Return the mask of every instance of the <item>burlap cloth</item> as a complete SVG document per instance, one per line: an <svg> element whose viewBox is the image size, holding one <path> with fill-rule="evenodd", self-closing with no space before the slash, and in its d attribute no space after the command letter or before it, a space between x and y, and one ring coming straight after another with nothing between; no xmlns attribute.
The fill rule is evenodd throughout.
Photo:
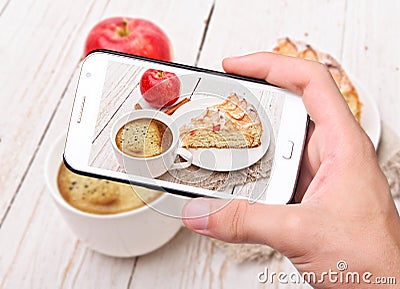
<svg viewBox="0 0 400 289"><path fill-rule="evenodd" d="M382 132L379 147L377 152L380 165L388 180L393 197L398 199L400 196L400 137L395 134L388 126L383 123L382 126ZM223 242L218 240L210 239L210 242L214 242L220 249L224 251L227 256L239 263L249 260L253 260L263 262L269 261L273 258L281 258L282 256L275 250L265 245L243 244L232 244Z"/></svg>

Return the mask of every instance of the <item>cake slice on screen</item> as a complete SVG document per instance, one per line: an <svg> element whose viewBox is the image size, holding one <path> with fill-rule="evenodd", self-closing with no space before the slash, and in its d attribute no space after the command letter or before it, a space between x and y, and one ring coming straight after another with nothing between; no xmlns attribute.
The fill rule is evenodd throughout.
<svg viewBox="0 0 400 289"><path fill-rule="evenodd" d="M262 125L258 114L254 106L250 104L243 98L233 92L226 100L219 104L213 105L206 108L205 112L196 118L192 118L190 123L185 125L180 130L180 134L183 148L252 148L261 145Z"/></svg>

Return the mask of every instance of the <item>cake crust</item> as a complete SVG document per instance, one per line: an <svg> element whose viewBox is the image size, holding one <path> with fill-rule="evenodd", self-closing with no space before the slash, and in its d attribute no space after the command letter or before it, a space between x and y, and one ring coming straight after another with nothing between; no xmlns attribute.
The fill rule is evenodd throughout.
<svg viewBox="0 0 400 289"><path fill-rule="evenodd" d="M273 50L273 52L284 55L301 58L314 61L317 61L326 65L342 94L356 120L360 122L361 119L362 105L357 92L354 86L338 61L328 54L315 49L305 42L292 40L286 37L284 38L278 39L278 44Z"/></svg>
<svg viewBox="0 0 400 289"><path fill-rule="evenodd" d="M261 145L262 125L258 114L253 105L248 103L245 99L233 93L226 100L219 104L208 107L202 115L196 118L192 118L191 122L180 129L181 140L184 148L251 148Z"/></svg>

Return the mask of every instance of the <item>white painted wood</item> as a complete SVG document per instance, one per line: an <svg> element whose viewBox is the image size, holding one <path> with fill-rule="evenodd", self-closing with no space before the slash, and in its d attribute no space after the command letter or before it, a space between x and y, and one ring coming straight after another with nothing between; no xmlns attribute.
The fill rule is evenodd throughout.
<svg viewBox="0 0 400 289"><path fill-rule="evenodd" d="M202 34L206 24L205 22L212 4L212 0L198 0L192 1L177 0L143 1L112 1L105 12L104 17L110 17L118 15L128 15L131 17L137 17L151 20L161 27L167 34L171 41L174 51L174 61L176 62L193 65L197 55L199 46L202 38Z"/></svg>
<svg viewBox="0 0 400 289"><path fill-rule="evenodd" d="M33 163L30 171L26 178L0 231L1 248L0 269L0 286L7 288L23 287L28 288L40 287L35 278L42 281L48 287L63 283L72 265L86 250L76 239L65 224L52 201L44 180L45 160L47 153L53 142L67 127L68 116L66 112L72 105L72 98L70 94L69 97L65 97L62 104L65 113L58 113L46 138ZM71 91L76 82L77 78L71 84ZM21 279L21 271L25 277ZM49 265L43 268L43 264Z"/></svg>
<svg viewBox="0 0 400 289"><path fill-rule="evenodd" d="M48 131L33 121L37 118L46 123L60 98L61 92L53 92L54 100L53 107L49 109L40 105L48 98L47 93L40 102L32 101L37 99L33 96L20 105L21 115L12 121L11 110L3 111L6 106L2 105L1 132L6 128L10 130L19 128L15 122L24 123L22 112L32 106L34 110L30 112L32 119L27 119L37 137L45 133L45 138L41 144L24 181L0 230L1 249L0 258L0 288L97 288L104 285L104 288L119 288L127 286L134 262L134 258L128 260L104 257L90 251L81 243L77 243L75 238L63 222L51 201L43 179L44 160L53 141L58 135L66 130L76 84L74 80L68 88L64 98ZM187 38L198 36L199 41L188 44L188 52L197 51L198 43L201 38L204 26L203 19L208 13L211 1L207 7L202 0L199 6L197 17L192 17L190 24L185 25L191 29L186 30ZM15 173L15 177L7 174L13 161L17 162L12 157L8 159L9 165L2 163L1 176L5 179L21 177L24 173L25 167L21 163ZM75 46L74 50L68 57L75 60L72 68L75 68L81 52L81 47ZM69 18L71 33L80 25L82 17ZM9 85L11 89L19 89L20 79L15 75L8 80L14 80L13 85ZM13 143L2 141L1 149L8 149L17 148ZM34 63L32 54L25 59L34 67L30 69L34 71L38 65ZM61 88L65 90L70 73L64 80L58 80L61 84ZM38 81L38 85L50 85L45 77L39 73L43 80ZM60 58L56 50L48 50L52 58L56 59ZM32 149L25 149L24 154L30 156L34 153L35 145ZM61 12L49 10L53 17L66 14ZM18 55L10 49L6 49L7 53L15 59ZM93 10L104 10L99 2ZM11 189L2 187L2 192L13 193ZM20 89L28 91L30 87L27 83ZM88 16L88 21L97 21L101 15L97 15L95 20ZM157 14L153 13L152 19L157 23ZM182 59L189 59L183 51L181 55ZM5 74L5 66L1 66L2 77ZM29 135L30 141L34 144L34 136ZM146 11L146 6L142 2L141 9ZM179 1L169 3L171 5L179 5ZM49 110L49 117L44 114L45 109ZM1 99L3 105L6 100L4 96ZM78 36L84 39L85 32ZM162 15L164 11L159 11L158 15ZM60 69L60 74L66 70ZM20 112L15 108L14 113ZM11 13L18 14L18 10ZM32 9L30 13L35 14ZM191 62L194 63L194 56ZM42 67L47 68L47 64Z"/></svg>
<svg viewBox="0 0 400 289"><path fill-rule="evenodd" d="M4 13L4 12L8 5L9 1L10 0L0 0L0 13Z"/></svg>
<svg viewBox="0 0 400 289"><path fill-rule="evenodd" d="M39 1L11 0L0 20L0 25L7 28L0 35L0 84L1 88L0 109L1 116L0 123L0 159L2 159L3 172L0 176L0 191L4 192L0 197L0 219L4 214L16 190L27 167L50 117L82 55L85 38L89 30L102 18L119 15L128 15L134 17L143 17L151 20L161 26L170 37L175 51L175 61L183 63L194 63L205 25L204 21L207 17L212 1L184 1L180 0L170 1L115 1L110 4L108 0L94 1ZM190 11L190 14L178 13L180 11ZM31 128L25 127L28 122Z"/></svg>
<svg viewBox="0 0 400 289"><path fill-rule="evenodd" d="M382 1L373 0L371 1L348 1L346 27L344 31L343 64L346 69L363 85L365 89L375 100L378 105L381 115L381 119L400 136L400 104L399 100L400 96L400 55L396 52L400 51L400 41L398 36L400 31L399 22L398 11L400 11L400 1L388 1L383 5Z"/></svg>
<svg viewBox="0 0 400 289"><path fill-rule="evenodd" d="M92 251L77 239L66 225L52 200L44 179L45 161L49 149L57 138L66 131L72 106L73 96L77 84L78 70L68 88L66 94L46 135L27 176L0 231L0 285L1 289L12 288L99 288L126 288L136 258L122 259L106 257Z"/></svg>
<svg viewBox="0 0 400 289"><path fill-rule="evenodd" d="M269 263L265 263L253 261L249 261L239 264L233 261L229 258L208 238L194 234L183 228L178 235L168 244L156 252L139 258L133 276L131 285L128 289L145 288L175 288L177 289L194 288L278 288L277 279L272 283L269 281L265 284L258 282L257 277L258 273L263 271L266 266L270 272L285 272L288 274L296 271L291 263L286 258L282 261L275 259ZM298 284L300 285L286 284L281 288L309 288L308 285Z"/></svg>
<svg viewBox="0 0 400 289"><path fill-rule="evenodd" d="M103 0L94 2L74 0L70 1L41 1L11 0L0 19L0 25L4 28L0 36L0 85L1 89L0 108L0 157L2 164L2 171L0 177L0 217L1 220L21 181L54 110L61 97L72 74L76 68L82 53L85 35L90 27L90 23L101 16L107 1Z"/></svg>
<svg viewBox="0 0 400 289"><path fill-rule="evenodd" d="M100 101L99 112L96 123L94 135L96 139L110 121L119 108L127 101L132 92L138 89L139 80L144 69L138 67L133 70L132 67L126 64L114 63L108 67L103 89L103 94ZM131 107L132 111L134 108L133 103Z"/></svg>
<svg viewBox="0 0 400 289"><path fill-rule="evenodd" d="M224 57L245 54L258 51L269 51L276 45L276 39L287 36L297 39L303 39L324 51L329 51L334 56L339 58L342 47L342 36L345 23L345 0L333 1L322 1L318 0L306 1L287 0L283 1L249 1L245 3L240 0L221 0L216 2L214 12L210 24L207 36L200 59L199 66L210 67L214 69L221 69L221 61Z"/></svg>
<svg viewBox="0 0 400 289"><path fill-rule="evenodd" d="M105 169L122 171L115 157L110 140L110 136L111 128L114 122L123 115L134 110L134 107L141 95L139 87L140 78L145 69L137 67L134 71L130 65L117 63L113 63L108 66L106 74L106 78L103 89L103 93L100 101L99 114L96 123L94 137L89 160L89 165Z"/></svg>
<svg viewBox="0 0 400 289"><path fill-rule="evenodd" d="M103 17L122 14L148 18L161 25L172 39L177 62L194 64L207 18L212 1L141 1L137 0L111 1L49 1L11 0L0 19L2 30L0 37L0 160L0 217L4 214L21 181L18 193L0 230L0 288L206 288L310 288L304 285L257 284L257 275L265 266L274 271L293 272L293 268L287 260L270 264L247 262L238 265L229 259L205 237L198 236L183 229L169 244L153 253L139 258L121 259L106 257L91 251L78 241L62 220L51 200L44 182L44 160L53 140L66 129L76 82L70 84L53 120L50 119L81 56L84 38L90 27ZM400 21L396 14L399 10L398 1L344 1L297 1L293 0L263 1L217 0L199 63L203 67L220 69L220 60L225 56L272 48L276 38L287 35L305 40L343 60L344 67L370 90L379 105L383 119L400 135L399 59L397 55ZM23 177L33 155L34 157L25 177ZM0 0L0 8L8 1ZM47 123L51 120L50 127L46 130ZM38 145L43 134L44 140Z"/></svg>
<svg viewBox="0 0 400 289"><path fill-rule="evenodd" d="M80 256L74 257L73 259L75 263L70 268L69 274L65 279L64 285L57 288L71 288L69 289L78 288L127 288L130 278L131 273L135 265L136 258L113 258L99 254L91 250L85 248L84 253Z"/></svg>

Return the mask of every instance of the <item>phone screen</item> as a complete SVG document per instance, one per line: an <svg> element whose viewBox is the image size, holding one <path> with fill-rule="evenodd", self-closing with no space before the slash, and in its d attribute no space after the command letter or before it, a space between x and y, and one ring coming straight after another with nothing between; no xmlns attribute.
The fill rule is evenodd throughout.
<svg viewBox="0 0 400 289"><path fill-rule="evenodd" d="M109 60L106 64L103 82L92 134L87 166L107 171L130 175L132 180L146 178L148 182L157 180L174 188L186 188L191 187L226 193L232 196L241 196L257 200L266 198L266 192L274 171L276 157L282 158L282 150L276 149L284 120L282 116L286 102L291 98L285 90L266 85L215 74L206 73L144 61L125 62ZM294 165L297 173L298 160Z"/></svg>

